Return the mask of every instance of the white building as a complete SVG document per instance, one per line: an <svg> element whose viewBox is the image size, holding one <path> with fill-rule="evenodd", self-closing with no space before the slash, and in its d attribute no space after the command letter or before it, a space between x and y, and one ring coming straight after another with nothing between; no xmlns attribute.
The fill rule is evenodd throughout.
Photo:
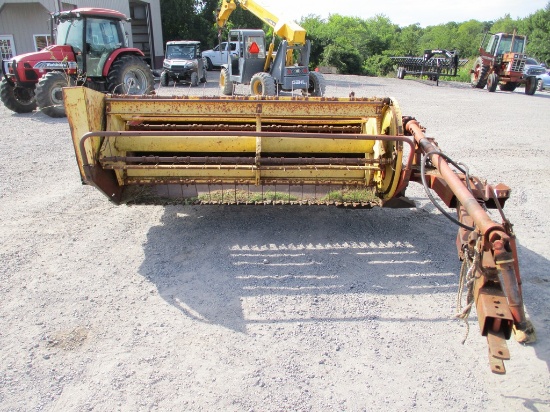
<svg viewBox="0 0 550 412"><path fill-rule="evenodd" d="M135 47L143 51L152 69L161 69L163 59L163 41L159 0L73 0L69 3L58 0L0 0L0 50L2 59L8 59L16 55L40 50L51 42L50 13L60 10L68 10L83 7L92 7L113 9L123 13L132 19L130 23L125 23L131 47Z"/></svg>

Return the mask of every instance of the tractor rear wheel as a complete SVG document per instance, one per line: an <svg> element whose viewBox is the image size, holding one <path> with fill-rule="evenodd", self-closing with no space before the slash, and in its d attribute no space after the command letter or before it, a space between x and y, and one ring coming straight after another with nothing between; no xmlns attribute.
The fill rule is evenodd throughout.
<svg viewBox="0 0 550 412"><path fill-rule="evenodd" d="M487 75L489 70L489 66L483 64L483 60L480 56L475 61L471 75L471 86L475 88L483 89L487 83Z"/></svg>
<svg viewBox="0 0 550 412"><path fill-rule="evenodd" d="M517 82L507 82L509 83L500 84L499 86L500 90L505 91L510 91L510 92L514 91L517 87Z"/></svg>
<svg viewBox="0 0 550 412"><path fill-rule="evenodd" d="M114 62L107 77L109 92L115 94L143 95L152 92L154 88L154 80L152 72L149 66L140 57L133 55L123 55Z"/></svg>
<svg viewBox="0 0 550 412"><path fill-rule="evenodd" d="M40 78L35 91L37 105L42 112L50 117L57 118L66 117L63 100L63 88L72 85L71 77L62 72L54 72L56 71L46 73Z"/></svg>
<svg viewBox="0 0 550 412"><path fill-rule="evenodd" d="M227 68L223 67L221 70L219 79L219 83L221 91L221 93L225 95L229 95L229 96L233 94L233 83L229 78L229 72Z"/></svg>
<svg viewBox="0 0 550 412"><path fill-rule="evenodd" d="M303 91L303 94L308 94L312 96L323 96L325 93L326 85L325 78L320 73L316 72L309 72L309 84L308 89Z"/></svg>
<svg viewBox="0 0 550 412"><path fill-rule="evenodd" d="M253 75L250 82L251 95L269 96L274 96L276 93L276 87L274 79L270 74L262 72Z"/></svg>
<svg viewBox="0 0 550 412"><path fill-rule="evenodd" d="M528 95L534 95L536 91L537 85L537 80L535 77L529 76L531 77L527 77L525 85L525 94Z"/></svg>
<svg viewBox="0 0 550 412"><path fill-rule="evenodd" d="M487 88L489 92L495 92L499 82L499 76L495 73L491 73L488 77L487 84Z"/></svg>
<svg viewBox="0 0 550 412"><path fill-rule="evenodd" d="M14 112L19 113L29 113L36 109L37 106L35 97L34 88L30 88L18 86L11 83L6 78L2 78L0 85L0 99L5 106L5 107Z"/></svg>

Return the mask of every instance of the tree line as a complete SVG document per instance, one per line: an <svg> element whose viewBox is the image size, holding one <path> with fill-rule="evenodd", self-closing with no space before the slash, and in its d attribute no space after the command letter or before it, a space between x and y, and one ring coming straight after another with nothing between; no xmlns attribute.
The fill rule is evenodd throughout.
<svg viewBox="0 0 550 412"><path fill-rule="evenodd" d="M452 22L423 28L418 24L401 27L395 24L385 15L378 15L364 19L333 14L324 19L317 15L309 15L301 18L297 23L307 30L307 37L312 43L310 62L312 68L319 66L334 66L342 74L361 74L374 76L385 75L394 70L391 56L421 56L426 49L439 49L456 50L461 58L474 59L477 54L483 35L487 31L494 33L500 32L517 33L528 37L526 54L550 65L550 1L545 7L524 18L514 20L508 13L494 21L484 21L472 20L460 23ZM164 40L200 40L203 49L211 48L227 37L227 30L237 28L264 29L269 39L273 31L250 12L238 8L231 16L227 27L220 31L215 24L215 18L220 0L160 0Z"/></svg>

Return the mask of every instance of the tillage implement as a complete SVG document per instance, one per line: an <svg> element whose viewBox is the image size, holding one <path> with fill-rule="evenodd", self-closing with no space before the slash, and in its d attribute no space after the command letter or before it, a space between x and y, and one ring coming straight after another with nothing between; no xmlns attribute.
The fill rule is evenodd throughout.
<svg viewBox="0 0 550 412"><path fill-rule="evenodd" d="M410 181L421 183L436 206L460 227L456 241L458 254L463 263L460 277L465 306L459 298L458 317L466 319L472 307L476 308L482 335L487 337L490 363L493 373L506 373L503 360L510 359L506 341L513 333L521 343L535 340L535 331L525 315L515 237L510 223L501 210L511 191L503 183L493 186L470 174L466 167L445 155L434 140L425 136L423 127L413 117L403 117L396 101L390 98L275 97L271 96L174 97L106 95L84 87L64 88L65 104L82 183L96 187L114 203L253 204L335 205L345 207L414 207L404 195ZM487 213L487 208L497 208L503 223L494 222ZM433 197L434 191L447 207L456 209L457 217L448 213Z"/></svg>

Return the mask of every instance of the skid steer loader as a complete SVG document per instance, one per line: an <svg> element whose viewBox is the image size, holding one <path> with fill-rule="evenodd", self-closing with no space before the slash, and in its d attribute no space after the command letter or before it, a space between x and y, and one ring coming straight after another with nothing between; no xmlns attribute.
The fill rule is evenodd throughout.
<svg viewBox="0 0 550 412"><path fill-rule="evenodd" d="M505 373L503 360L510 358L506 342L514 332L517 340L527 342L535 340L535 333L524 312L518 257L512 225L504 216L502 208L511 191L503 184L492 186L469 174L467 169L445 155L434 140L426 137L423 128L414 118L402 116L398 103L390 98L350 98L244 96L200 97L118 96L102 94L84 87L64 87L65 105L82 182L95 187L114 203L158 203L263 205L267 204L332 205L344 207L411 207L412 203L403 195L410 181L421 183L436 206L459 226L457 249L462 265L460 280L467 295L467 303L457 316L466 318L472 306L476 308L482 335L487 337L492 372ZM434 201L432 191L448 206L457 210L456 219ZM502 216L502 223L493 222L485 208L497 208Z"/></svg>

